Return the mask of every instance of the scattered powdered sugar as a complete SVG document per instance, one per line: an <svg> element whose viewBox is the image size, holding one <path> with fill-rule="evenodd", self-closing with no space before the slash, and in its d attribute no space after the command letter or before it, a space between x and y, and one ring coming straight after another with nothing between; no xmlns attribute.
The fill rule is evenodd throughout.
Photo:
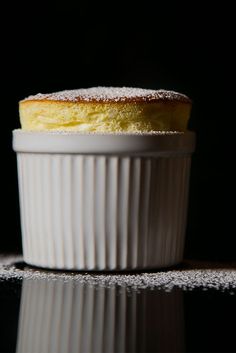
<svg viewBox="0 0 236 353"><path fill-rule="evenodd" d="M65 282L72 281L75 283L80 283L102 287L108 287L118 286L133 289L143 289L147 288L154 289L163 289L166 291L170 291L175 288L180 288L183 290L192 290L198 288L205 290L211 289L220 290L230 290L230 294L234 294L236 287L236 268L219 268L209 269L205 268L195 269L181 269L153 272L113 273L97 273L61 272L41 270L28 267L23 265L21 256L15 256L6 257L0 256L0 280L20 279L43 280L64 280Z"/></svg>
<svg viewBox="0 0 236 353"><path fill-rule="evenodd" d="M24 100L50 100L54 101L87 102L91 101L100 102L112 102L149 101L154 101L165 100L169 101L173 100L175 101L192 102L186 95L171 91L161 89L159 90L153 90L140 88L122 87L94 87L90 88L86 88L71 90L66 90L58 92L45 94L39 93L35 95L32 95Z"/></svg>

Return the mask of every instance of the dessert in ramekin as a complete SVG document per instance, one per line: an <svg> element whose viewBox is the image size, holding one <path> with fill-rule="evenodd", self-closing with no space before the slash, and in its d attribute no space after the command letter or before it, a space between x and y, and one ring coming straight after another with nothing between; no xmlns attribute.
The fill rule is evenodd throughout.
<svg viewBox="0 0 236 353"><path fill-rule="evenodd" d="M25 263L47 268L79 270L123 270L166 267L179 263L183 257L191 154L194 149L195 137L193 132L186 131L191 108L191 101L185 96L175 92L125 88L99 88L85 89L32 96L20 102L20 112L22 128L13 132L13 147L17 153L23 249Z"/></svg>

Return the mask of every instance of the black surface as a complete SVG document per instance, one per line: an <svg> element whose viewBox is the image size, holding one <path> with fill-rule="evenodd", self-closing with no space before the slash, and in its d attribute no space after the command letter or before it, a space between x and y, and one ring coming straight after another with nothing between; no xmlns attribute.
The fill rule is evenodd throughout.
<svg viewBox="0 0 236 353"><path fill-rule="evenodd" d="M236 302L235 295L230 294L230 291L222 292L212 290L206 291L197 290L192 292L185 292L184 297L186 341L186 352L236 352L235 332L234 317L236 313Z"/></svg>
<svg viewBox="0 0 236 353"><path fill-rule="evenodd" d="M21 281L6 281L0 280L0 352L15 352L17 336L17 332L19 312L20 307L21 289L22 285Z"/></svg>
<svg viewBox="0 0 236 353"><path fill-rule="evenodd" d="M28 349L32 353L42 353L43 345L47 347L46 352L55 353L59 350L57 345L69 352L117 352L236 352L235 329L236 301L236 290L232 288L224 291L215 289L199 288L191 290L184 290L176 288L169 292L159 289L139 289L115 286L109 287L100 286L98 282L94 284L77 282L70 279L64 281L58 276L53 279L45 278L46 273L43 269L44 278L40 279L8 280L0 280L0 352L15 352L17 347L19 353ZM197 262L185 262L181 267L188 269L207 269L226 268L235 270L235 264L226 263L220 264ZM14 264L19 270L29 269L23 262L18 262ZM31 267L31 271L42 271ZM33 341L33 350L29 343Z"/></svg>
<svg viewBox="0 0 236 353"><path fill-rule="evenodd" d="M160 297L165 306L168 302L168 298L173 297L173 293L168 293L158 290L142 290L137 293L136 291L129 293L127 308L127 313L134 303L134 301L138 301L137 311L136 316L145 321L138 321L137 331L135 333L127 327L128 335L127 352L129 352L129 341L135 342L137 352L236 352L234 316L236 312L236 302L235 297L227 292L223 293L213 290L208 292L196 290L189 292L184 292L180 294L183 298L183 307L179 308L176 306L171 307L166 318L162 312L160 319ZM15 352L18 334L17 329L20 305L20 293L21 285L18 283L0 282L0 296L1 308L0 327L1 333L0 352ZM175 315L182 309L183 321L180 321L182 326L175 327L177 338L174 333L171 320L167 323L163 323L164 318L168 321L168 316ZM42 353L36 350L32 353Z"/></svg>

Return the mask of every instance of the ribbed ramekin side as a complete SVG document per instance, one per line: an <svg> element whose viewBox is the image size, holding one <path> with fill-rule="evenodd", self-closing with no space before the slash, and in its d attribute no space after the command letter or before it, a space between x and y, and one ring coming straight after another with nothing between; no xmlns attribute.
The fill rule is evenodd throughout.
<svg viewBox="0 0 236 353"><path fill-rule="evenodd" d="M155 157L139 157L129 156L60 154L18 153L19 186L24 259L27 263L50 268L86 270L120 270L169 266L181 261L183 252L186 217L188 184L190 164L190 155Z"/></svg>

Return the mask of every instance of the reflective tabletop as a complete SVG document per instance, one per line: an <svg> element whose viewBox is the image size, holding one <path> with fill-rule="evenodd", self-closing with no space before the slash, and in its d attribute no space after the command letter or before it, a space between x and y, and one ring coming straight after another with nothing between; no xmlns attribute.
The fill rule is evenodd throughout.
<svg viewBox="0 0 236 353"><path fill-rule="evenodd" d="M71 352L208 352L235 352L236 348L234 319L236 314L236 288L232 281L236 273L236 266L232 264L225 264L220 267L213 264L205 264L186 262L179 267L178 271L183 278L181 283L177 276L171 277L171 269L164 270L160 273L152 271L144 276L141 272L137 273L95 274L80 274L53 272L31 268L17 258L9 264L0 266L0 352L36 353ZM206 286L195 284L200 275L200 283L204 279ZM185 284L190 282L193 272L195 277L194 281L191 285ZM163 281L171 278L172 284ZM209 275L209 269L216 272ZM222 280L223 286L219 285Z"/></svg>

